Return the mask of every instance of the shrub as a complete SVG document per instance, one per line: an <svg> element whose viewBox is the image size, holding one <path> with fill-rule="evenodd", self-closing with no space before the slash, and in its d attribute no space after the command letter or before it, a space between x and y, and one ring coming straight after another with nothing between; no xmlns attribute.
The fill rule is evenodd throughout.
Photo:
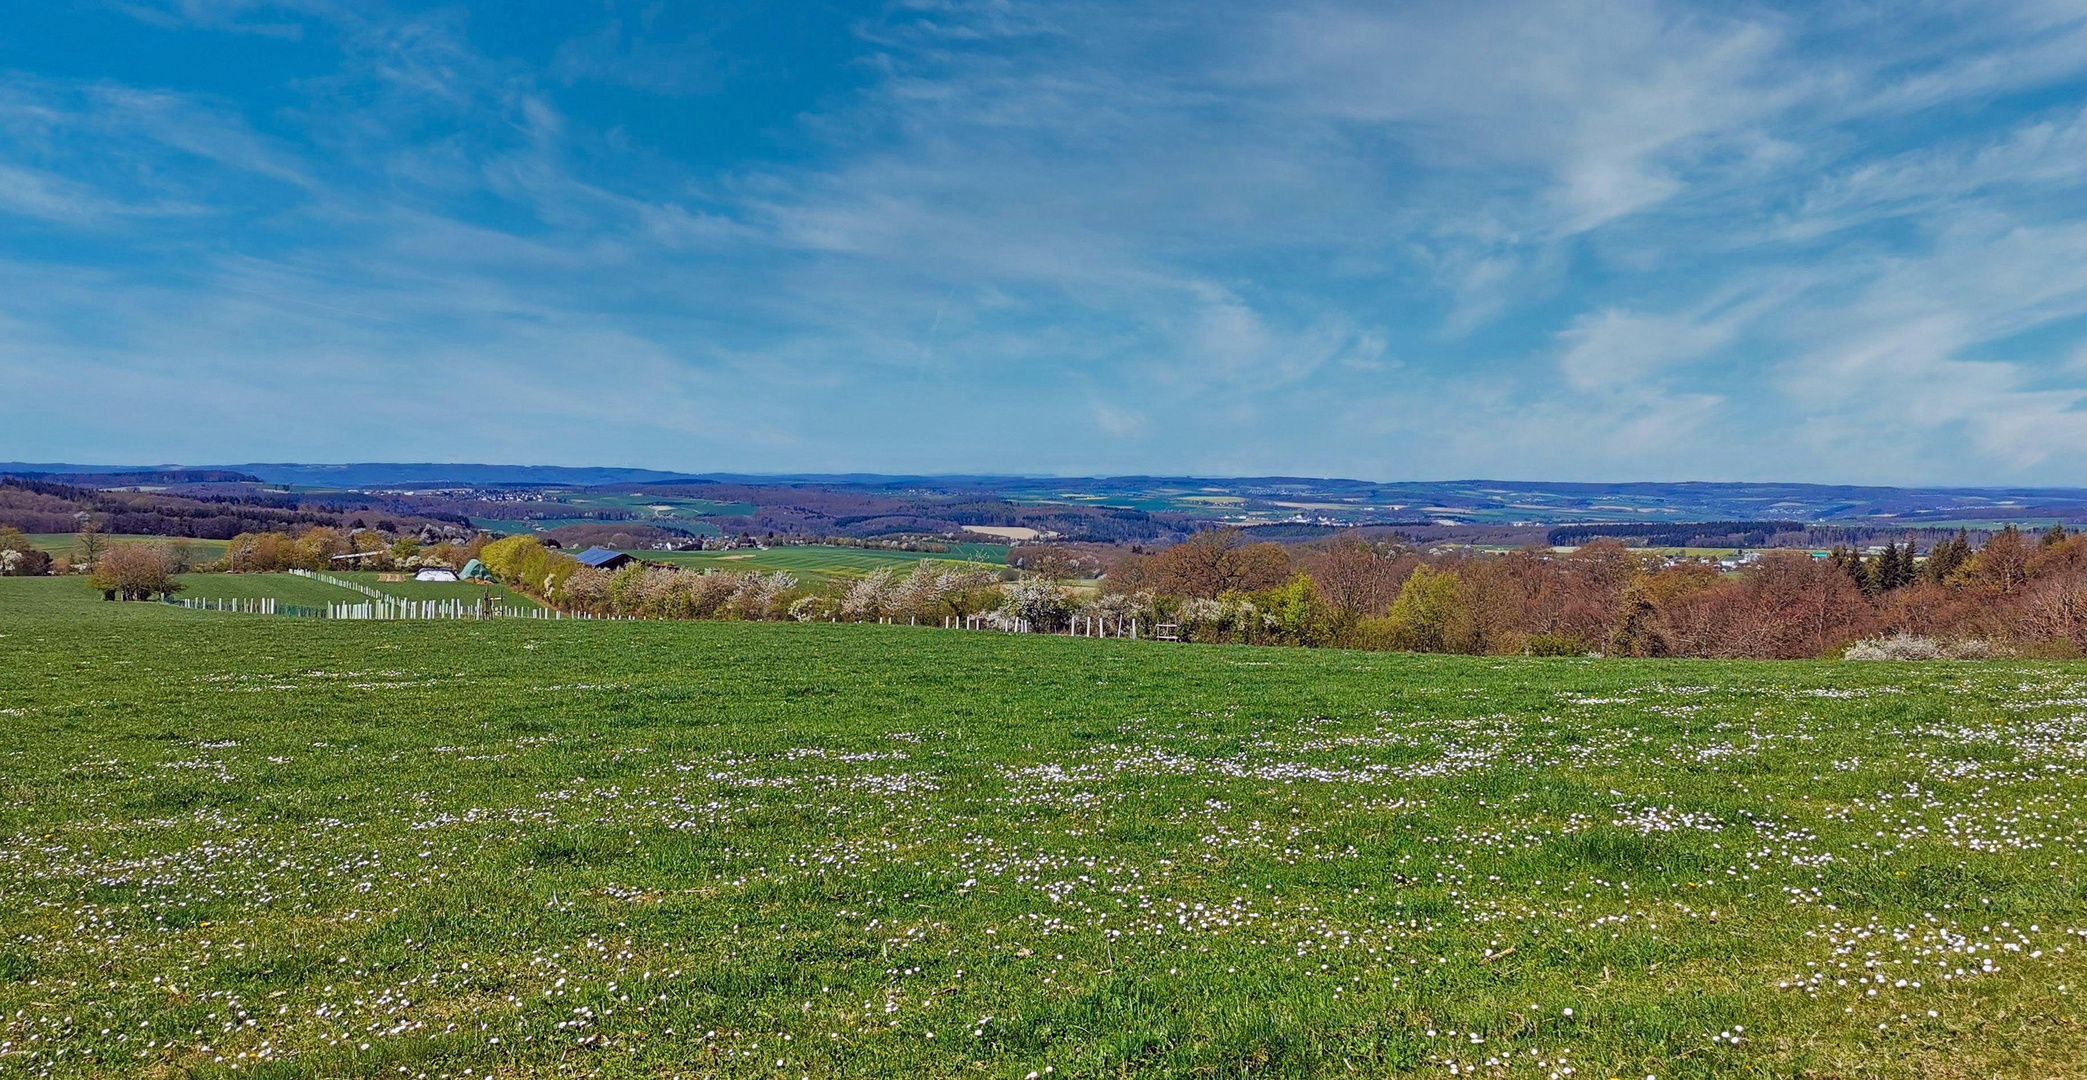
<svg viewBox="0 0 2087 1080"><path fill-rule="evenodd" d="M52 561L49 555L33 547L20 530L10 527L0 527L0 576L39 576L49 572Z"/></svg>
<svg viewBox="0 0 2087 1080"><path fill-rule="evenodd" d="M1537 657L1576 657L1589 655L1593 651L1591 642L1577 635L1553 632L1533 635L1523 641L1523 654Z"/></svg>
<svg viewBox="0 0 2087 1080"><path fill-rule="evenodd" d="M999 610L1008 620L1027 620L1035 630L1047 632L1065 627L1073 608L1068 594L1055 583L1041 578L1029 578L1009 584Z"/></svg>
<svg viewBox="0 0 2087 1080"><path fill-rule="evenodd" d="M180 583L173 580L176 559L162 544L123 544L113 546L96 562L90 580L95 588L122 600L145 600L156 594L164 596L181 589Z"/></svg>
<svg viewBox="0 0 2087 1080"><path fill-rule="evenodd" d="M1990 642L1975 639L1952 641L1901 633L1887 637L1882 636L1861 640L1849 646L1843 655L1846 660L1875 661L1971 660L1993 658L1997 653Z"/></svg>
<svg viewBox="0 0 2087 1080"><path fill-rule="evenodd" d="M1408 577L1387 616L1390 644L1395 649L1427 652L1470 651L1475 635L1473 620L1464 598L1461 580L1455 571L1436 571L1421 565Z"/></svg>

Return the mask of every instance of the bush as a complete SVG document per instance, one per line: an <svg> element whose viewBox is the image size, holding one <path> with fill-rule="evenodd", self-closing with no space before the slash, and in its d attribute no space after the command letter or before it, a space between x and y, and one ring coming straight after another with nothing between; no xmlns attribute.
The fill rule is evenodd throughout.
<svg viewBox="0 0 2087 1080"><path fill-rule="evenodd" d="M1436 571L1421 565L1403 583L1399 597L1386 616L1391 647L1407 651L1436 652L1468 652L1474 649L1476 634L1460 578L1454 570Z"/></svg>
<svg viewBox="0 0 2087 1080"><path fill-rule="evenodd" d="M113 597L124 600L145 600L156 594L163 596L179 590L182 585L173 580L176 559L163 544L123 544L111 547L95 564L90 580L94 587Z"/></svg>
<svg viewBox="0 0 2087 1080"><path fill-rule="evenodd" d="M1546 633L1531 636L1525 639L1522 651L1525 655L1539 657L1577 657L1589 655L1593 651L1591 642L1577 635L1558 633Z"/></svg>
<svg viewBox="0 0 2087 1080"><path fill-rule="evenodd" d="M999 611L1008 620L1026 620L1035 630L1046 632L1064 628L1073 609L1070 598L1064 590L1054 583L1041 578L1029 578L1009 584Z"/></svg>
<svg viewBox="0 0 2087 1080"><path fill-rule="evenodd" d="M1998 653L1989 642L1979 640L1949 641L1902 633L1888 637L1875 637L1856 642L1847 648L1843 659L1862 661L1972 660L1993 658Z"/></svg>
<svg viewBox="0 0 2087 1080"><path fill-rule="evenodd" d="M0 527L0 576L40 576L49 573L52 561L49 555L33 547L20 530L10 527Z"/></svg>
<svg viewBox="0 0 2087 1080"><path fill-rule="evenodd" d="M1282 587L1264 592L1258 598L1267 620L1269 631L1276 643L1297 646L1314 647L1326 644L1332 637L1333 613L1321 600L1312 578L1301 571Z"/></svg>

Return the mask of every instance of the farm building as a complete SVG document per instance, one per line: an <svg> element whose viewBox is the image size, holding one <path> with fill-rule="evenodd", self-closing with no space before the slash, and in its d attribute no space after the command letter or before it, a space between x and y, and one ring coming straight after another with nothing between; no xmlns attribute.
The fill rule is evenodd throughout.
<svg viewBox="0 0 2087 1080"><path fill-rule="evenodd" d="M583 565L600 570L616 570L634 561L633 556L600 547L591 547L573 557Z"/></svg>
<svg viewBox="0 0 2087 1080"><path fill-rule="evenodd" d="M414 580L424 582L455 582L459 580L456 572L447 568L430 567L419 570L414 576Z"/></svg>

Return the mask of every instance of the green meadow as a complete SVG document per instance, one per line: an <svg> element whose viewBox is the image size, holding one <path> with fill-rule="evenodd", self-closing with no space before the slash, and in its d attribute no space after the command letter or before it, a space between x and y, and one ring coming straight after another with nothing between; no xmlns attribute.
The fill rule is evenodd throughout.
<svg viewBox="0 0 2087 1080"><path fill-rule="evenodd" d="M147 535L104 534L106 541L112 543L132 542L155 543L174 543L186 541L198 560L212 560L222 557L228 546L228 541ZM71 556L78 552L80 536L76 533L52 533L48 534L27 534L26 538L31 545L54 556L62 555Z"/></svg>
<svg viewBox="0 0 2087 1080"><path fill-rule="evenodd" d="M273 598L283 604L310 607L322 607L327 603L360 602L368 598L357 592L312 579L284 573L191 573L176 576L182 588L175 594L178 598L213 600L224 599L241 600ZM45 587L68 592L75 589L85 592L90 588L82 578L60 579L63 584Z"/></svg>
<svg viewBox="0 0 2087 1080"><path fill-rule="evenodd" d="M807 581L842 576L862 576L886 568L904 574L924 560L940 564L979 564L995 570L1005 565L1006 546L980 543L951 544L948 553L930 553L884 549L805 545L729 551L702 551L676 552L638 551L631 554L648 561L736 572L785 570Z"/></svg>
<svg viewBox="0 0 2087 1080"><path fill-rule="evenodd" d="M1417 1076L1699 1078L2079 1075L2087 1050L2077 999L2087 980L2087 669L2078 665L1753 663L1503 659L1216 647L856 625L608 622L333 622L102 602L75 579L0 579L0 1073L38 1077L1074 1077Z"/></svg>
<svg viewBox="0 0 2087 1080"><path fill-rule="evenodd" d="M482 584L470 581L444 582L426 582L413 580L410 572L405 572L406 581L385 581L381 573L373 571L335 572L331 575L372 588L396 598L415 601L436 600L462 600L470 604L476 604L489 594L494 604L513 608L532 608L540 606L533 598L496 584Z"/></svg>
<svg viewBox="0 0 2087 1080"><path fill-rule="evenodd" d="M182 587L176 595L180 599L233 600L272 598L287 606L322 607L329 603L361 603L371 599L364 594L321 581L285 573L190 573L176 576ZM414 601L452 599L475 605L489 593L496 605L529 609L538 606L532 598L497 585L485 585L469 582L423 582L412 580L384 581L377 571L334 571L328 575L367 586L395 598ZM87 590L83 579L68 579L67 589Z"/></svg>

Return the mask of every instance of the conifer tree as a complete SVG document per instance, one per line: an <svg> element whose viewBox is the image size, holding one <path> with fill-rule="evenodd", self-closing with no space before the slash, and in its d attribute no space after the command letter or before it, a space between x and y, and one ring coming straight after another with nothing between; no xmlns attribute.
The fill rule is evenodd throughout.
<svg viewBox="0 0 2087 1080"><path fill-rule="evenodd" d="M1888 556L1887 565L1889 571L1879 589L1880 592L1895 590L1911 583L1914 575L1914 545L1910 538L1902 548L1888 543L1886 550Z"/></svg>
<svg viewBox="0 0 2087 1080"><path fill-rule="evenodd" d="M2046 548L2052 547L2066 540L2068 535L2062 523L2055 523L2041 537L2040 546Z"/></svg>
<svg viewBox="0 0 2087 1080"><path fill-rule="evenodd" d="M1866 595L1875 596L1889 589L1896 571L1896 550L1888 543L1882 550L1868 558L1864 578L1861 582Z"/></svg>
<svg viewBox="0 0 2087 1080"><path fill-rule="evenodd" d="M1828 553L1829 564L1842 571L1866 594L1870 593L1872 576L1859 550L1849 545L1835 545Z"/></svg>
<svg viewBox="0 0 2087 1080"><path fill-rule="evenodd" d="M1939 584L1943 583L1969 560L1971 553L1967 532L1960 530L1955 536L1935 546L1931 551L1924 570L1925 579Z"/></svg>

